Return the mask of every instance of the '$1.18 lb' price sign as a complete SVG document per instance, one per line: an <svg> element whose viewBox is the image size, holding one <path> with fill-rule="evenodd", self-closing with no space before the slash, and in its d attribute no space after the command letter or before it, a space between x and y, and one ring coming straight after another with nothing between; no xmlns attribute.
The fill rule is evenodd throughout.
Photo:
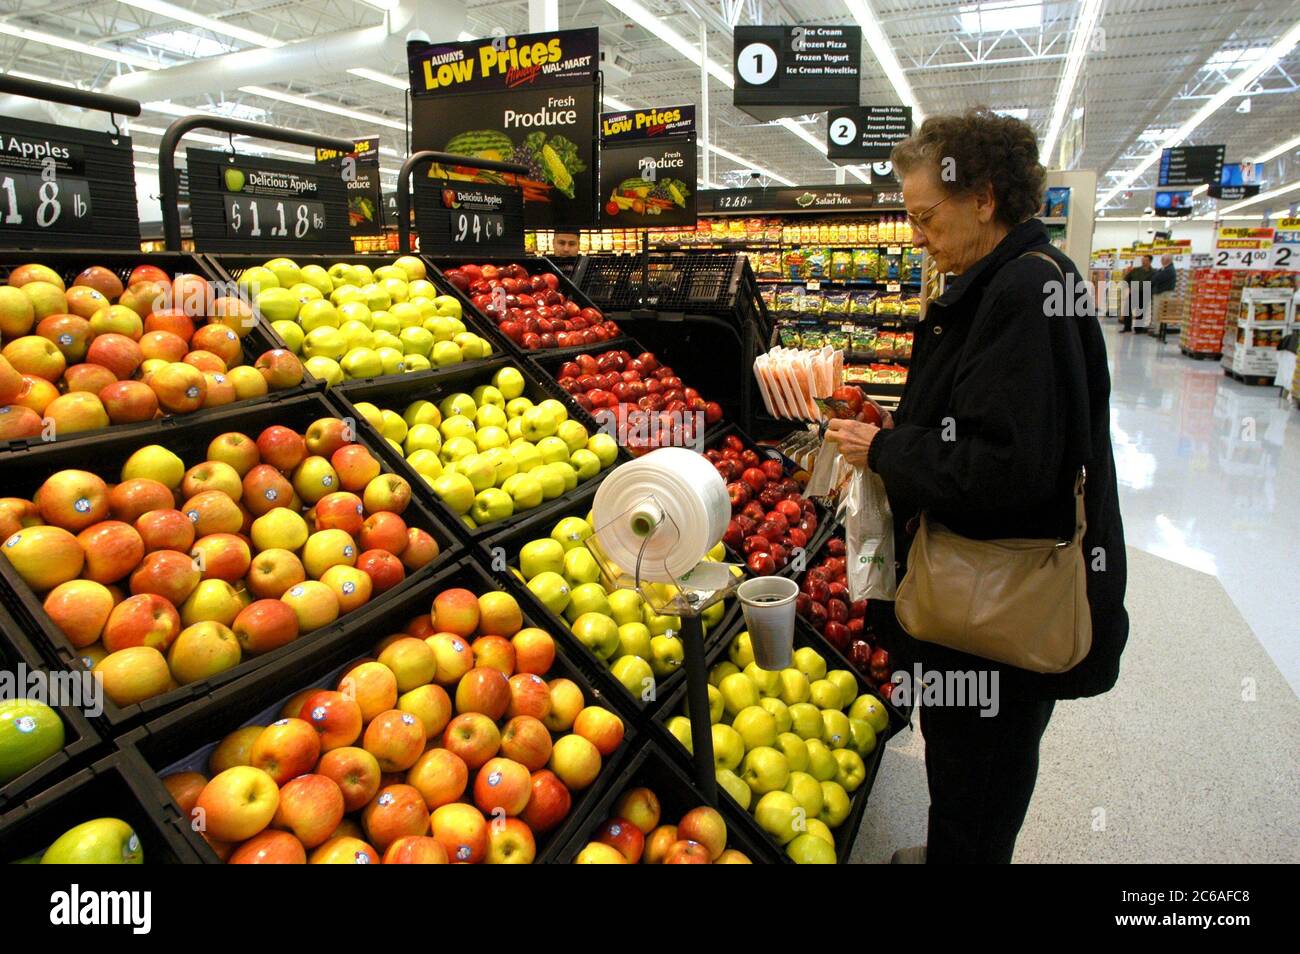
<svg viewBox="0 0 1300 954"><path fill-rule="evenodd" d="M298 240L312 240L320 237L326 222L324 203L318 202L246 195L228 195L224 197L226 213L227 233L230 238L292 238Z"/></svg>
<svg viewBox="0 0 1300 954"><path fill-rule="evenodd" d="M91 212L90 189L86 179L60 176L51 160L40 173L16 172L0 169L0 225L58 231L85 230L89 222Z"/></svg>

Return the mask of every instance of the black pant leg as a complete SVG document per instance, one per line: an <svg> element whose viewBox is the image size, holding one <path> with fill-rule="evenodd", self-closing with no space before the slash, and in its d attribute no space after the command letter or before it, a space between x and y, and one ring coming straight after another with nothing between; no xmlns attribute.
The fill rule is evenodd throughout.
<svg viewBox="0 0 1300 954"><path fill-rule="evenodd" d="M1039 761L1039 744L1054 707L1054 701L1016 701L1004 699L997 715L983 719L977 707L921 707L920 722L926 745L926 767L931 801L927 845L927 863L1009 863L1035 785Z"/></svg>

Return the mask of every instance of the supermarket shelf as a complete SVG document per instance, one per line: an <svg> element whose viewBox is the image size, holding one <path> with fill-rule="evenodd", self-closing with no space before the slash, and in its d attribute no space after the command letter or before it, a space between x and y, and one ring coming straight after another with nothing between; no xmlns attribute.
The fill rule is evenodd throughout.
<svg viewBox="0 0 1300 954"><path fill-rule="evenodd" d="M817 283L822 286L868 288L876 288L891 285L909 286L919 289L922 284L921 280L834 280L810 278L795 279L791 278L760 278L756 281L761 284L782 285L791 285Z"/></svg>

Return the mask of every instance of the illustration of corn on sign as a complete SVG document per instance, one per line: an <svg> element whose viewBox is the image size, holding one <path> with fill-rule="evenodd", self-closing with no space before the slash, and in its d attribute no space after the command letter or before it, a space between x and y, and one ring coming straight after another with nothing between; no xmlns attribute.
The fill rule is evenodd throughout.
<svg viewBox="0 0 1300 954"><path fill-rule="evenodd" d="M467 164L434 163L427 174L434 179L518 186L523 193L525 226L534 229L593 227L596 223L596 71L599 63L598 30L590 29L511 36L496 36L464 43L408 43L412 107L412 147L524 166L521 173L479 169Z"/></svg>
<svg viewBox="0 0 1300 954"><path fill-rule="evenodd" d="M696 220L696 175L695 108L693 104L606 113L601 116L600 222L603 227L671 227L694 224Z"/></svg>

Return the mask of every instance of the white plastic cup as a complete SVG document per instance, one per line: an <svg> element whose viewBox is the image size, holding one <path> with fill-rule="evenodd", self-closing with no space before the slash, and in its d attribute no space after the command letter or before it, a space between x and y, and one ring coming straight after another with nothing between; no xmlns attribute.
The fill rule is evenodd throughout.
<svg viewBox="0 0 1300 954"><path fill-rule="evenodd" d="M793 580L783 577L769 576L750 579L740 584L736 590L750 636L755 662L760 669L778 671L792 666L793 640L798 586Z"/></svg>

